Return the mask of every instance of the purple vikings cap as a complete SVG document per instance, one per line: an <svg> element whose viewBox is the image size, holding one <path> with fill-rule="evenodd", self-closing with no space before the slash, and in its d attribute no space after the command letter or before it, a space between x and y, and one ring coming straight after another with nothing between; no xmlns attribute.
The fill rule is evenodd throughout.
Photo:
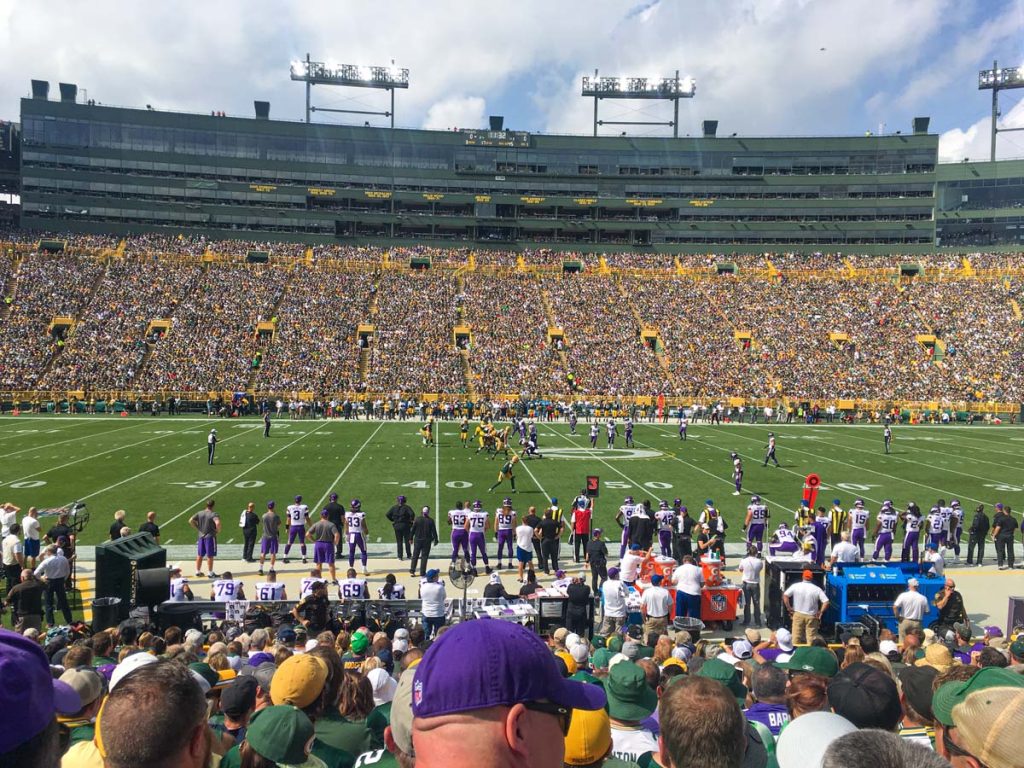
<svg viewBox="0 0 1024 768"><path fill-rule="evenodd" d="M331 493L329 498L331 502L336 502L338 498L338 494L336 493Z"/></svg>
<svg viewBox="0 0 1024 768"><path fill-rule="evenodd" d="M327 509L325 508L326 509L322 509L320 513L321 517L325 519L329 517L329 513Z"/></svg>
<svg viewBox="0 0 1024 768"><path fill-rule="evenodd" d="M8 753L41 733L52 721L56 714L71 715L77 713L82 707L78 693L66 683L53 679L47 658L37 643L13 632L0 629L0 677L3 681L3 709L9 713L18 713L11 717L0 718L0 754Z"/></svg>
<svg viewBox="0 0 1024 768"><path fill-rule="evenodd" d="M561 676L554 656L540 637L521 626L512 622L480 620L461 623L448 630L430 646L416 670L413 684L412 705L414 717L426 718L492 707L547 700L562 707L593 711L605 707L606 695L599 686L565 679Z"/></svg>
<svg viewBox="0 0 1024 768"><path fill-rule="evenodd" d="M275 501L272 500L268 502L267 507L269 509L274 509L275 507Z"/></svg>

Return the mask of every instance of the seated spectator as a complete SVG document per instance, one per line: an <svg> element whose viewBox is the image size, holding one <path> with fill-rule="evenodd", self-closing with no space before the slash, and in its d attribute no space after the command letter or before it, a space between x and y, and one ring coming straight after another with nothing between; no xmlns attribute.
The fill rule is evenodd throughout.
<svg viewBox="0 0 1024 768"><path fill-rule="evenodd" d="M936 751L946 759L961 765L990 768L1010 768L1019 765L1024 746L1021 740L1024 730L1020 726L1021 714L1024 710L1024 677L1008 670L996 668L983 668L964 681L943 682L934 692L932 707L936 722Z"/></svg>
<svg viewBox="0 0 1024 768"><path fill-rule="evenodd" d="M603 685L608 699L608 712L611 719L612 753L617 759L635 762L640 756L648 752L658 752L657 734L643 723L658 707L657 692L649 685L644 669L628 661L616 664L611 668Z"/></svg>
<svg viewBox="0 0 1024 768"><path fill-rule="evenodd" d="M746 724L739 706L733 694L715 680L702 677L682 677L668 687L659 703L659 720L662 731L659 739L658 762L665 768L711 767L722 768L740 768L744 761L744 753Z"/></svg>
<svg viewBox="0 0 1024 768"><path fill-rule="evenodd" d="M828 687L828 700L833 711L847 719L859 728L874 728L890 731L896 730L903 716L898 689L892 676L866 664L857 662L841 670L832 679Z"/></svg>
<svg viewBox="0 0 1024 768"><path fill-rule="evenodd" d="M248 730L240 750L241 765L262 767L267 765L298 766L317 766L323 763L310 763L311 751L314 740L314 729L312 721L298 708L282 705L267 707Z"/></svg>
<svg viewBox="0 0 1024 768"><path fill-rule="evenodd" d="M106 678L97 671L90 668L76 668L76 665L68 664L65 672L61 675L60 680L70 686L78 695L81 702L81 709L73 714L59 716L58 720L63 728L68 730L69 746L82 741L92 741L95 734L94 723L105 697L107 686Z"/></svg>
<svg viewBox="0 0 1024 768"><path fill-rule="evenodd" d="M935 732L932 723L934 716L932 710L932 698L933 684L937 674L935 670L929 667L912 667L906 667L899 673L898 682L903 717L900 724L899 735L903 738L933 749Z"/></svg>
<svg viewBox="0 0 1024 768"><path fill-rule="evenodd" d="M821 768L824 755L833 742L847 734L857 732L856 726L837 714L829 712L812 712L794 720L783 730L777 742L776 755L779 768Z"/></svg>
<svg viewBox="0 0 1024 768"><path fill-rule="evenodd" d="M752 675L752 686L751 693L754 702L743 713L749 721L759 723L767 727L772 736L778 736L783 726L789 722L790 717L785 701L787 679L785 670L770 664L765 664L755 668Z"/></svg>
<svg viewBox="0 0 1024 768"><path fill-rule="evenodd" d="M868 729L848 733L833 741L826 750L821 761L821 768L911 768L948 768L949 764L927 747L903 740L894 734L879 730Z"/></svg>

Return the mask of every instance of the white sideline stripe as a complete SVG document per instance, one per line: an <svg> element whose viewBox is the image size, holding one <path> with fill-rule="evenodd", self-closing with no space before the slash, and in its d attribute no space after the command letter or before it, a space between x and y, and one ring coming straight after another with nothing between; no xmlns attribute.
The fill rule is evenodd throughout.
<svg viewBox="0 0 1024 768"><path fill-rule="evenodd" d="M205 494L201 499L164 522L163 525L167 525L201 505L212 496L213 492L237 481L259 466L265 463L278 454L317 431L329 423L325 420L324 423L310 431L303 434L249 467L230 480L223 481L213 488L207 489L209 493ZM226 439L242 436L244 432Z"/></svg>
<svg viewBox="0 0 1024 768"><path fill-rule="evenodd" d="M381 421L378 426L350 458L348 462L328 488L320 498L315 506L318 509L322 504L361 453L377 434L383 426L385 422Z"/></svg>
<svg viewBox="0 0 1024 768"><path fill-rule="evenodd" d="M119 486L146 475L158 469L162 468L203 450L206 446L191 450L179 456L143 471L100 490L84 496L78 497L81 500L91 498L102 494ZM245 433L241 433L223 439L218 441L218 444L223 443L241 436Z"/></svg>
<svg viewBox="0 0 1024 768"><path fill-rule="evenodd" d="M888 478L900 483L913 485L933 491L946 496L984 503L990 503L983 500L968 496L955 492L939 488L905 478L895 476L838 459L822 456L816 453L785 446L785 450L794 453L813 456L818 460L852 468L858 471ZM756 438L749 438L739 434L739 438L761 442Z"/></svg>
<svg viewBox="0 0 1024 768"><path fill-rule="evenodd" d="M168 433L159 435L130 444L118 446L109 450L98 453L94 453L88 456L63 464L55 466L15 479L5 482L9 484L32 478L84 462L92 460L99 457L147 443L172 437L186 431L178 429Z"/></svg>
<svg viewBox="0 0 1024 768"><path fill-rule="evenodd" d="M99 433L92 433L78 437L34 447L6 453L5 457L9 457L37 450L41 450L84 439L99 437L128 429L132 429L143 425L143 421L138 423Z"/></svg>
<svg viewBox="0 0 1024 768"><path fill-rule="evenodd" d="M711 441L704 439L700 445L700 447L706 447L725 452L731 453L731 449L720 446ZM785 467L779 467L782 471L793 475L803 480L807 477L800 472L795 471ZM860 492L856 497L879 504L881 504L881 500L873 498ZM733 436L743 439L755 441L763 445L764 443L757 438L749 437L741 434ZM834 484L832 485L825 483L823 484L829 488L834 488ZM662 428L655 426L655 429L659 431L664 431ZM760 465L762 461L758 460L756 464ZM788 446L784 446L784 449L790 450ZM710 433L714 433L712 429ZM749 457L753 459L757 457ZM775 471L774 467L771 471ZM763 494L761 498L765 498Z"/></svg>

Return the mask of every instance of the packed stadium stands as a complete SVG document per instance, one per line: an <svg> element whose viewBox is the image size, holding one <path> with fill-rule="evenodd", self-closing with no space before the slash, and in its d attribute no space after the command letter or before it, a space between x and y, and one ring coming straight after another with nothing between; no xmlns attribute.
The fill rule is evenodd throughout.
<svg viewBox="0 0 1024 768"><path fill-rule="evenodd" d="M149 235L119 239L87 235L67 237L63 253L45 253L30 238L5 235L0 251L0 388L7 391L257 391L268 395L302 391L325 397L349 392L564 396L665 396L696 399L789 397L809 401L850 399L960 402L975 399L1012 402L1024 399L1024 330L1021 316L1023 264L1018 256L1002 254L866 257L823 254L696 255L644 257L612 253L601 259L570 252L321 246ZM270 264L247 264L250 250L269 251ZM565 346L551 344L548 328L562 328ZM426 256L432 268L411 269L409 260ZM470 330L461 350L457 345L456 326ZM362 322L374 328L362 343L356 333ZM582 262L583 272L562 271L562 263ZM170 323L146 337L154 319Z"/></svg>

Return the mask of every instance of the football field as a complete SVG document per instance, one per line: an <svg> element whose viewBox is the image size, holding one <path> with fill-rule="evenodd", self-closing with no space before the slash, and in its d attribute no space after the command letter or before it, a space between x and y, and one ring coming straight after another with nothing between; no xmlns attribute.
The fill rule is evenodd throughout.
<svg viewBox="0 0 1024 768"><path fill-rule="evenodd" d="M737 542L749 493L761 494L773 511L773 523L792 519L807 473L816 472L823 482L817 503L828 506L835 497L848 507L859 496L874 513L883 499L892 498L900 510L913 499L926 511L939 498L959 498L969 514L977 504L1001 501L1019 510L1024 503L1024 429L1008 426L894 426L893 454L884 455L881 426L690 424L687 441L680 441L676 424L637 423L634 446L626 448L621 432L614 449L606 449L603 427L595 450L590 448L587 423L581 420L574 437L565 423L538 423L540 459L524 460L515 469L517 493L505 482L491 493L501 462L460 444L457 422L439 422L435 447L424 447L418 434L420 421L274 421L270 438L263 438L261 421L194 417L24 416L0 418L0 499L23 507L53 508L76 500L85 502L92 518L81 543L94 544L105 540L114 510L126 509L128 526L137 531L148 510L156 510L164 544L192 544L195 538L186 521L214 497L223 525L221 544L241 544L238 514L250 500L261 514L268 500L275 500L280 514L298 493L315 513L335 491L344 505L358 497L368 515L371 549L392 551L392 531L383 514L401 493L416 510L425 505L440 513L442 543L448 539L444 513L458 500L481 500L492 512L508 494L522 515L531 504L541 510L555 497L566 510L589 474L601 478L595 519L614 540L620 533L612 518L625 495L652 500L681 498L693 514L710 498L723 511L730 526L727 541ZM733 496L731 451L744 458L743 496ZM762 466L768 431L777 433L779 468ZM215 465L207 464L206 435L212 426L219 431Z"/></svg>

